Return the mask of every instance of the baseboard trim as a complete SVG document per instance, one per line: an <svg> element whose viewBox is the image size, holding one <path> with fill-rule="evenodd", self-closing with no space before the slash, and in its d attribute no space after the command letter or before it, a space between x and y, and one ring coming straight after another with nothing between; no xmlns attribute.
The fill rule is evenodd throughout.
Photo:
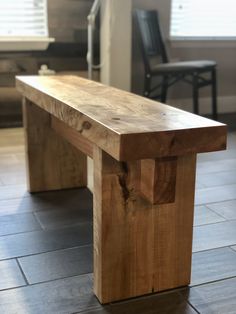
<svg viewBox="0 0 236 314"><path fill-rule="evenodd" d="M236 96L218 96L218 113L225 113L236 112ZM167 101L167 105L168 104L177 108L191 112L193 112L192 98L187 98L185 99L171 99ZM209 97L201 97L199 101L199 108L200 114L210 114L212 113L211 104L211 98Z"/></svg>

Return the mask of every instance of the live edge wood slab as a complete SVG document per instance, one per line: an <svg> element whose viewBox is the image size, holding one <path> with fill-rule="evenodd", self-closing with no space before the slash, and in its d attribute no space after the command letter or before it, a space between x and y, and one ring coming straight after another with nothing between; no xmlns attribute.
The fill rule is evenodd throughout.
<svg viewBox="0 0 236 314"><path fill-rule="evenodd" d="M195 180L196 154L226 149L226 126L222 124L113 88L74 76L56 76L42 77L32 76L30 77L18 77L16 81L17 89L23 94L24 119L29 191L34 192L76 187L85 187L87 183L87 166L86 155L93 157L94 163L94 291L101 303L105 303L188 285L190 281Z"/></svg>

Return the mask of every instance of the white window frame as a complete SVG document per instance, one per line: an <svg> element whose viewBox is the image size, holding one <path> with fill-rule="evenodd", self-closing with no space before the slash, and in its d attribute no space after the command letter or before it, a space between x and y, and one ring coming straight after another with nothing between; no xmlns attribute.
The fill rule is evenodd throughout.
<svg viewBox="0 0 236 314"><path fill-rule="evenodd" d="M34 17L34 9L28 8L27 1L30 5L31 0L0 0L0 11L2 5L2 12L10 12L14 12L13 16L2 15L2 24L3 26L6 19L6 34L3 33L4 26L1 27L0 34L0 51L16 51L39 50L44 50L48 48L49 43L54 41L54 39L49 37L48 33L48 29L47 0L42 0L43 5L41 10L42 16L40 16L40 21L36 22L32 17ZM30 14L33 13L32 16L28 14L28 21L26 17L25 18L25 25L21 17L16 17L16 13L19 9L19 14L23 12L21 6L24 5L24 1L26 2L26 6L24 8L25 12L30 11ZM15 18L15 26L9 24L8 28L7 21L8 18L12 20ZM34 30L35 25L36 26L41 28L41 32L37 32L37 29ZM17 25L19 29L22 24L22 31L17 33ZM27 30L27 22L31 28L32 26L32 30ZM37 8L35 12L37 15ZM22 15L22 17L26 16L27 15ZM34 3L34 0L31 1ZM1 12L0 17L1 19Z"/></svg>
<svg viewBox="0 0 236 314"><path fill-rule="evenodd" d="M183 46L191 48L194 47L199 47L203 45L204 43L204 48L211 47L236 47L236 36L222 36L224 37L216 36L203 36L205 37L197 36L175 36L171 35L172 15L173 1L175 0L171 0L170 16L169 25L169 39L171 43L171 46L176 47L181 47Z"/></svg>

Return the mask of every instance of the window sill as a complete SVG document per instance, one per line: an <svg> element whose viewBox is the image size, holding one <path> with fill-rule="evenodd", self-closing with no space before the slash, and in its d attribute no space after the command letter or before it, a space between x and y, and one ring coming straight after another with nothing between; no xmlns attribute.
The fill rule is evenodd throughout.
<svg viewBox="0 0 236 314"><path fill-rule="evenodd" d="M216 39L218 40L212 39L184 39L186 40L178 39L170 39L168 40L172 48L183 48L181 47L190 48L235 48L236 46L236 38L230 40L228 39Z"/></svg>
<svg viewBox="0 0 236 314"><path fill-rule="evenodd" d="M54 42L55 40L54 38L42 37L43 38L37 37L0 37L0 51L35 51L46 50L51 42Z"/></svg>

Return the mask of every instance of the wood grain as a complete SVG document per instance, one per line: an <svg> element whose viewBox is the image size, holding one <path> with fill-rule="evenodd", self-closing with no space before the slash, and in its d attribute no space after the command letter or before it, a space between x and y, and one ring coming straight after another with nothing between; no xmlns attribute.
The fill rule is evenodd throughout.
<svg viewBox="0 0 236 314"><path fill-rule="evenodd" d="M68 126L64 123L58 119L52 116L51 121L51 126L54 131L65 139L71 144L81 151L82 152L91 158L93 158L93 145L90 141L85 138L78 132L74 129Z"/></svg>
<svg viewBox="0 0 236 314"><path fill-rule="evenodd" d="M139 191L140 171L140 162L123 163L118 162L95 146L94 153L94 258L95 292L99 299L103 303L178 287L190 284L192 244L193 210L196 155L191 155L178 158L175 196L175 202L171 204L159 205L153 205L141 197Z"/></svg>
<svg viewBox="0 0 236 314"><path fill-rule="evenodd" d="M119 161L134 160L167 156L175 156L187 154L225 149L226 141L226 126L220 123L206 119L148 99L104 85L74 76L26 77L17 77L17 88L24 96L71 127Z"/></svg>
<svg viewBox="0 0 236 314"><path fill-rule="evenodd" d="M176 179L177 157L166 157L168 158L156 159L146 159L141 161L141 193L153 204L163 204L172 203L175 201Z"/></svg>
<svg viewBox="0 0 236 314"><path fill-rule="evenodd" d="M137 192L140 174L140 166L139 162L124 163L118 162L100 149L96 147L94 149L94 290L101 303L106 303L113 301L141 295L152 292L152 282L153 278L152 274L153 264L153 216L151 204L141 198Z"/></svg>
<svg viewBox="0 0 236 314"><path fill-rule="evenodd" d="M195 175L196 155L186 155L188 156L178 157L177 167L176 188L176 192L175 202L171 204L165 204L154 207L154 214L153 218L155 227L154 240L154 291L159 291L187 285L190 283L191 265L193 222L194 196Z"/></svg>
<svg viewBox="0 0 236 314"><path fill-rule="evenodd" d="M76 149L56 134L51 128L51 115L26 99L24 101L24 120L25 130L26 152L26 160L28 175L28 190L31 192L35 192L53 190L76 187L82 187L87 185L87 160L86 155Z"/></svg>

